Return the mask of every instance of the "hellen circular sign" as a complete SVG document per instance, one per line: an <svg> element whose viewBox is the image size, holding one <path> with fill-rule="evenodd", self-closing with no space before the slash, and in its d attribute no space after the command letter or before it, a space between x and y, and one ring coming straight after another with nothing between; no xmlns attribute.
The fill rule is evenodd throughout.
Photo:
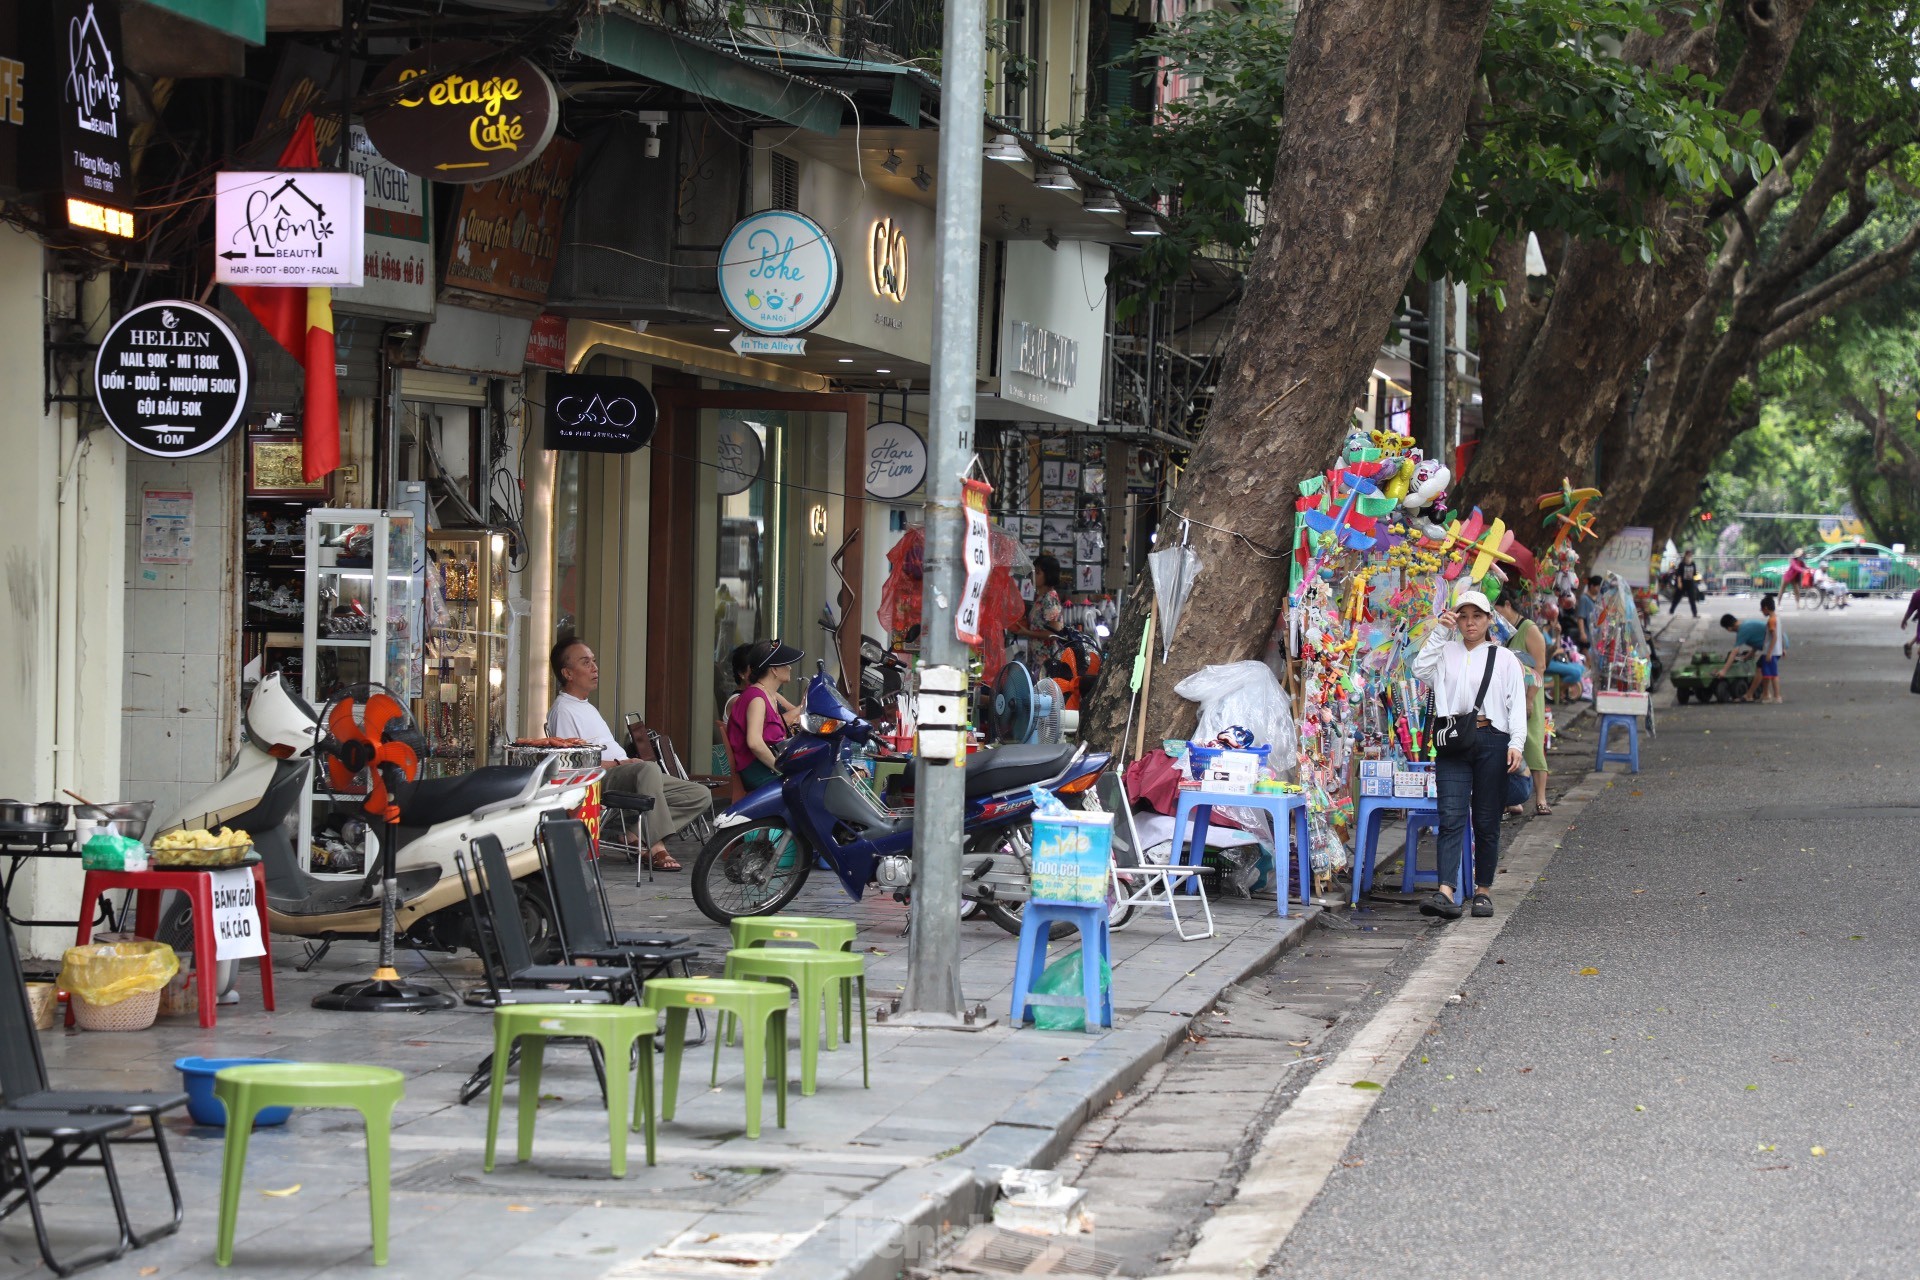
<svg viewBox="0 0 1920 1280"><path fill-rule="evenodd" d="M552 140L559 118L558 95L552 82L534 62L479 42L454 40L435 43L389 62L371 89L385 105L368 113L363 126L379 155L409 172L443 183L478 184L513 172L534 161Z"/></svg>
<svg viewBox="0 0 1920 1280"><path fill-rule="evenodd" d="M731 315L751 332L772 336L796 334L812 328L826 316L836 301L841 283L840 259L826 230L809 217L792 211L775 210L754 214L736 224L722 245L718 273L722 298Z"/></svg>
<svg viewBox="0 0 1920 1280"><path fill-rule="evenodd" d="M184 458L215 448L232 430L245 410L249 386L249 367L238 337L222 317L207 308L186 301L158 301L130 310L113 325L97 350L94 392L111 428L137 450L157 457Z"/></svg>

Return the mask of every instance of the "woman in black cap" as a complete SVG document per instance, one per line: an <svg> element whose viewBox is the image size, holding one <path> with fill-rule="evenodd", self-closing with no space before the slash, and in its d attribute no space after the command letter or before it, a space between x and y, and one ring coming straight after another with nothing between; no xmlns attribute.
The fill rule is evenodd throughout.
<svg viewBox="0 0 1920 1280"><path fill-rule="evenodd" d="M773 747L788 735L775 692L792 678L792 667L803 655L801 650L774 639L756 642L747 658L749 683L733 701L727 713L726 736L732 764L743 785L750 792L779 777Z"/></svg>

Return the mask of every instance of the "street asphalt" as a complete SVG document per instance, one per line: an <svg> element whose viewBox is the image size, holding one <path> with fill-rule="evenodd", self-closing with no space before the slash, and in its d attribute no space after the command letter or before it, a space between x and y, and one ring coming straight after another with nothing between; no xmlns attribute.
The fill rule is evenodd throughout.
<svg viewBox="0 0 1920 1280"><path fill-rule="evenodd" d="M1783 706L1676 706L1659 694L1658 737L1642 739L1642 773L1617 775L1568 832L1540 882L1387 1090L1282 1251L1270 1275L1765 1276L1920 1275L1920 1192L1915 1114L1920 866L1916 699L1900 647L1900 604L1858 601L1842 613L1782 613L1792 646L1783 666ZM1709 602L1713 612L1758 613L1751 600Z"/></svg>

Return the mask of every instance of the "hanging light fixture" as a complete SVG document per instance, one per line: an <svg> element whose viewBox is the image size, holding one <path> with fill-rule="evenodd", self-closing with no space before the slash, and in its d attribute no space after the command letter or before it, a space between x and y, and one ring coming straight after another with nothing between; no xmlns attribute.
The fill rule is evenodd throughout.
<svg viewBox="0 0 1920 1280"><path fill-rule="evenodd" d="M1128 218L1127 229L1129 234L1138 237L1157 237L1165 235L1164 230L1157 218L1149 213L1137 213Z"/></svg>
<svg viewBox="0 0 1920 1280"><path fill-rule="evenodd" d="M1121 214L1123 210L1114 192L1110 188L1099 186L1089 186L1086 191L1083 201L1083 210L1088 213L1097 214Z"/></svg>
<svg viewBox="0 0 1920 1280"><path fill-rule="evenodd" d="M890 147L886 159L882 162L882 166L890 175L897 174L903 163L896 150Z"/></svg>
<svg viewBox="0 0 1920 1280"><path fill-rule="evenodd" d="M1026 161L1027 157L1018 137L1012 133L1002 132L995 135L985 148L984 155L985 159L1009 163L1016 163Z"/></svg>
<svg viewBox="0 0 1920 1280"><path fill-rule="evenodd" d="M1065 165L1056 163L1039 165L1034 181L1038 188L1046 190L1069 191L1078 189Z"/></svg>
<svg viewBox="0 0 1920 1280"><path fill-rule="evenodd" d="M919 189L924 192L928 190L932 184L932 176L923 165L918 165L916 173L912 180Z"/></svg>

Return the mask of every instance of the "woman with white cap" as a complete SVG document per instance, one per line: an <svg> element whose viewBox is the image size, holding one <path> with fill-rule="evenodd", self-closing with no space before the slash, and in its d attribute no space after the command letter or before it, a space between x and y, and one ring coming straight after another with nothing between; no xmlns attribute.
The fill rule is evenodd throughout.
<svg viewBox="0 0 1920 1280"><path fill-rule="evenodd" d="M1422 914L1457 920L1468 908L1456 895L1468 821L1473 827L1475 888L1470 909L1476 918L1494 915L1490 893L1497 865L1507 774L1523 770L1528 724L1524 671L1513 652L1488 640L1493 610L1484 592L1470 590L1462 594L1453 608L1440 613L1412 665L1413 674L1432 689L1436 719L1452 717L1453 746L1438 745L1435 765L1440 826L1438 844L1439 889L1420 907Z"/></svg>

